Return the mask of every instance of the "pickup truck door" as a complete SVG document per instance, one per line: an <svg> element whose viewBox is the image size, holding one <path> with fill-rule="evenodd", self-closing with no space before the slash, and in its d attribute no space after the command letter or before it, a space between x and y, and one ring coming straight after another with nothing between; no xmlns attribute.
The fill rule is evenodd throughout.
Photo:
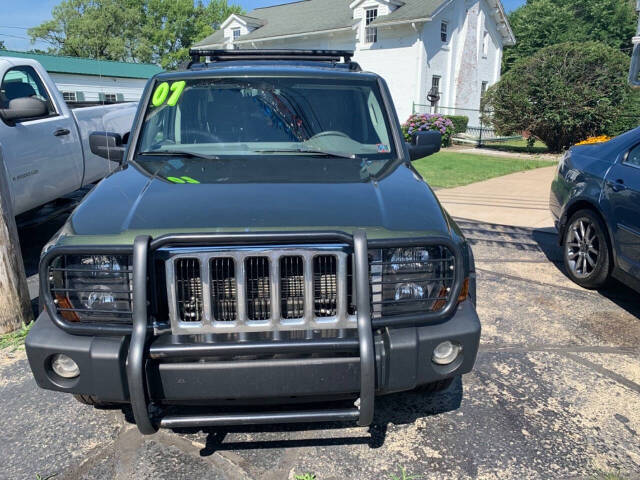
<svg viewBox="0 0 640 480"><path fill-rule="evenodd" d="M609 211L612 216L610 223L613 228L619 267L635 277L640 278L640 143L625 153L610 169L606 178L604 190L604 195L609 204Z"/></svg>
<svg viewBox="0 0 640 480"><path fill-rule="evenodd" d="M49 113L46 117L28 120L11 125L0 121L0 136L4 158L13 199L14 211L16 215L41 205L80 188L83 174L83 154L76 124L67 106L56 103L57 91L52 92L53 86L48 86L39 72L31 65L18 65L5 70L0 87L0 102L5 109L11 99L35 95L49 105Z"/></svg>

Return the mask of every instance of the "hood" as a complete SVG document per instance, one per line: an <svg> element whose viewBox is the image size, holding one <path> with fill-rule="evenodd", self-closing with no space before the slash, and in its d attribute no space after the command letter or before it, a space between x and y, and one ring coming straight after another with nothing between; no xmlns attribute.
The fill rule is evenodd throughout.
<svg viewBox="0 0 640 480"><path fill-rule="evenodd" d="M154 236L164 233L197 232L335 230L351 231L358 228L381 232L411 232L415 235L450 235L447 218L431 189L408 164L394 164L381 175L363 174L363 165L344 159L310 159L307 168L282 168L274 168L263 161L260 169L234 163L235 173L205 160L181 161L168 167L165 159L161 167L132 165L111 175L98 184L73 213L70 224L75 235L115 235L144 233Z"/></svg>

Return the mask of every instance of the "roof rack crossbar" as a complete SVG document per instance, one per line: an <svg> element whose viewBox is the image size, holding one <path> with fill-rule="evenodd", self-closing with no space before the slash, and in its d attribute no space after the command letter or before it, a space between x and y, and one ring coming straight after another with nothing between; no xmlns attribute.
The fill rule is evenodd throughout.
<svg viewBox="0 0 640 480"><path fill-rule="evenodd" d="M211 62L216 62L238 60L290 60L311 61L328 62L337 63L342 61L346 64L351 63L354 52L345 50L306 50L284 49L238 49L234 50L206 49L190 49L189 53L192 59L190 66L201 63L200 57L209 57Z"/></svg>

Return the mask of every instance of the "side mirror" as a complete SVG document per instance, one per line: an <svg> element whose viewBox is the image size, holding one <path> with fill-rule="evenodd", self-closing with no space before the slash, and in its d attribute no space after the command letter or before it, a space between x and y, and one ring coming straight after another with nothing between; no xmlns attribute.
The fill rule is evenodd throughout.
<svg viewBox="0 0 640 480"><path fill-rule="evenodd" d="M14 124L20 121L44 117L48 115L49 111L46 102L35 97L22 97L9 100L8 108L4 109L0 109L0 117L7 122L11 124Z"/></svg>
<svg viewBox="0 0 640 480"><path fill-rule="evenodd" d="M92 153L108 160L118 163L122 163L124 156L125 148L123 145L122 138L120 134L109 132L92 132L89 137L89 144Z"/></svg>
<svg viewBox="0 0 640 480"><path fill-rule="evenodd" d="M438 152L440 151L442 141L442 137L440 132L433 130L427 131L419 131L412 136L412 142L408 145L410 160L415 161Z"/></svg>

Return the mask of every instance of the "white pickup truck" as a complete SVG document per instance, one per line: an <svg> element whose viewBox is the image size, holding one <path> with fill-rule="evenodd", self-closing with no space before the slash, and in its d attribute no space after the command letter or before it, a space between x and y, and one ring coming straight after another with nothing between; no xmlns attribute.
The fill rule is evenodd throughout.
<svg viewBox="0 0 640 480"><path fill-rule="evenodd" d="M92 153L89 144L89 135L93 132L116 132L125 138L131 128L137 107L137 103L131 103L83 108L72 110L68 107L53 81L41 65L36 60L2 57L0 53L0 152L6 171L1 173L7 176L15 216L28 211L101 179L119 166L115 163Z"/></svg>

